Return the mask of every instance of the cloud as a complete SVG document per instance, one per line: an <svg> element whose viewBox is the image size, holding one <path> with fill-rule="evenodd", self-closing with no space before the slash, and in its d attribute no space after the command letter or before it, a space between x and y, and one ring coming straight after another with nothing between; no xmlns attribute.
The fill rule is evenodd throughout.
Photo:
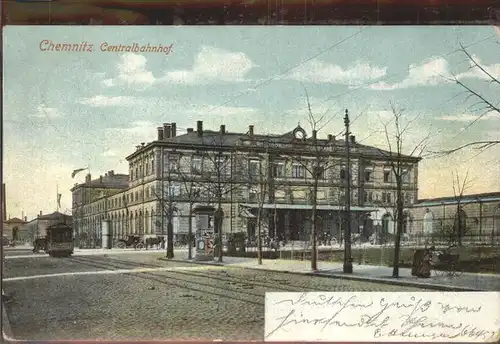
<svg viewBox="0 0 500 344"><path fill-rule="evenodd" d="M495 111L491 111L481 116L483 117L479 118L479 115L467 114L453 115L443 116L437 119L439 119L445 121L466 122L471 122L477 120L500 120L500 113L499 113Z"/></svg>
<svg viewBox="0 0 500 344"><path fill-rule="evenodd" d="M419 86L431 86L450 82L447 78L452 76L449 70L449 64L443 57L434 57L424 61L421 65L411 64L408 70L408 74L401 82L395 83L389 83L382 81L367 86L368 89L379 90L389 90L402 89Z"/></svg>
<svg viewBox="0 0 500 344"><path fill-rule="evenodd" d="M127 53L120 56L120 61L117 65L117 69L118 73L116 78L110 78L102 80L102 84L107 87L119 85L138 86L146 87L154 83L156 79L151 71L148 71L146 67L147 61L146 57L142 55L131 53Z"/></svg>
<svg viewBox="0 0 500 344"><path fill-rule="evenodd" d="M206 115L209 111L213 109L214 110L210 112L215 116L232 116L236 117L244 115L250 115L255 114L259 111L257 109L249 107L237 107L221 106L216 108L212 105L208 105L204 106L197 105L187 109L185 113L196 115Z"/></svg>
<svg viewBox="0 0 500 344"><path fill-rule="evenodd" d="M32 115L32 117L48 119L52 119L62 117L61 113L57 108L53 108L47 107L45 105L41 105L37 107L36 113Z"/></svg>
<svg viewBox="0 0 500 344"><path fill-rule="evenodd" d="M98 95L89 98L85 98L78 100L78 103L89 106L94 107L103 107L124 106L130 106L138 104L141 100L135 97L125 96L111 96Z"/></svg>
<svg viewBox="0 0 500 344"><path fill-rule="evenodd" d="M486 65L482 63L481 59L476 55L472 55L472 59L482 68L487 72L486 73L476 66L473 61L469 61L470 67L468 71L461 73L456 76L458 80L459 79L475 78L485 80L490 80L490 78L487 73L493 77L500 80L500 63L490 65Z"/></svg>
<svg viewBox="0 0 500 344"><path fill-rule="evenodd" d="M190 85L195 84L203 84L217 82L225 82L232 83L245 81L245 77L252 68L257 67L243 52L233 52L213 47L203 46L197 55L191 69L170 71L165 74L160 81Z"/></svg>
<svg viewBox="0 0 500 344"><path fill-rule="evenodd" d="M298 81L316 83L330 83L343 84L353 86L358 85L385 76L387 71L387 67L382 67L374 66L369 63L359 62L344 69L340 65L330 64L318 60L314 60L309 63L304 64L293 70L293 72L284 78Z"/></svg>

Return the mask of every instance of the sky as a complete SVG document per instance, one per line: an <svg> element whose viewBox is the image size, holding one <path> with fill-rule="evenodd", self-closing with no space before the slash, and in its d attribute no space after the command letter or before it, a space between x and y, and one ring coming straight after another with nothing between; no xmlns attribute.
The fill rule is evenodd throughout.
<svg viewBox="0 0 500 344"><path fill-rule="evenodd" d="M383 26L361 27L352 26L274 27L241 26L207 27L119 27L7 26L4 30L3 175L7 193L7 212L9 216L34 218L41 210L44 214L55 211L57 189L61 195L62 211L71 209L71 186L85 179L85 172L71 178L74 169L88 166L94 179L109 170L128 174L126 156L134 151L136 144L156 140L156 128L166 122L177 122L178 134L204 120L204 128L217 130L222 123L229 132L246 132L249 125L255 125L255 133L285 133L299 124L310 133L307 111L307 93L315 119L324 116L324 126L318 136L339 135L343 130L343 113L348 108L352 120L351 131L361 143L387 149L387 141L383 131L385 123L393 135L392 106L409 125L404 137L404 149L407 154L424 138L429 136L425 157L419 165L419 199L453 195L452 174L456 173L463 178L468 173L471 183L466 193L500 191L500 145L482 152L474 149L467 149L443 158L430 155L426 152L450 149L470 141L500 138L500 116L491 112L470 126L472 121L482 114L460 86L449 80L453 75L479 93L494 99L496 85L487 82L477 68L473 69L460 47L460 43L491 75L500 76L499 36L491 26ZM172 46L168 52L113 52L100 50L103 43L114 45L153 45ZM44 42L93 45L93 51L41 51L40 44Z"/></svg>

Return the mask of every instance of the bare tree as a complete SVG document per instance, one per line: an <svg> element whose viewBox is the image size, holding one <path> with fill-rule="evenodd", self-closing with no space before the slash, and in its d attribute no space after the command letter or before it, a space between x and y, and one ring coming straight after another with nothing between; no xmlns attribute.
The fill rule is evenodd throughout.
<svg viewBox="0 0 500 344"><path fill-rule="evenodd" d="M214 213L214 228L217 235L216 241L218 242L218 261L222 263L223 251L223 236L222 234L224 213L221 205L238 185L234 180L233 175L233 152L227 141L227 136L225 130L225 126L222 125L219 133L216 133L207 131L202 134L205 136L211 136L209 145L212 148L202 153L202 168L199 172L199 185L202 191L206 192L208 197L216 203L216 209Z"/></svg>
<svg viewBox="0 0 500 344"><path fill-rule="evenodd" d="M162 161L161 168L162 178L159 185L152 190L154 196L159 202L161 213L160 225L162 229L162 234L163 236L164 224L163 220L166 216L167 222L167 250L166 257L170 259L174 258L174 249L173 218L176 213L178 213L177 203L176 201L180 193L181 188L177 176L179 173L179 156L169 152L167 160L165 163L165 156L162 156Z"/></svg>
<svg viewBox="0 0 500 344"><path fill-rule="evenodd" d="M193 235L192 220L193 208L195 203L201 200L201 194L200 189L199 182L194 179L191 171L188 172L180 171L180 174L182 182L183 193L189 205L189 212L188 235L188 259L192 259L192 244L194 236Z"/></svg>
<svg viewBox="0 0 500 344"><path fill-rule="evenodd" d="M456 203L456 211L453 228L456 236L458 247L462 246L462 240L466 230L466 219L464 215L465 213L462 207L462 203L461 202L466 191L471 185L471 181L469 178L469 172L468 169L463 179L461 179L457 171L453 175L453 188L454 196Z"/></svg>
<svg viewBox="0 0 500 344"><path fill-rule="evenodd" d="M483 118L492 114L500 116L500 104L496 96L498 91L495 91L495 94L491 96L485 94L463 81L459 76L456 75L447 79L456 84L462 89L466 97L466 100L474 100L469 109L480 114L463 129L463 132ZM479 75L483 77L492 90L496 88L500 87L500 81L497 76L494 75L494 72L481 65L478 60L467 51L466 47L460 44L460 49L470 63L470 70L478 71ZM433 153L445 156L469 147L483 151L500 143L500 140L482 140L478 141L473 141L451 149Z"/></svg>
<svg viewBox="0 0 500 344"><path fill-rule="evenodd" d="M303 177L306 181L310 189L309 196L309 201L312 207L311 212L311 264L311 268L314 272L318 269L317 262L318 257L317 246L317 215L318 193L319 186L325 181L328 170L332 169L335 165L335 161L331 155L336 149L334 137L330 135L327 140L317 138L318 132L331 122L334 118L326 119L326 112L317 119L313 114L307 90L305 90L306 99L308 108L308 120L312 133L311 138L307 138L297 139L292 142L297 153L291 155L292 160L298 165L292 172L296 177ZM306 180L306 174L311 178Z"/></svg>
<svg viewBox="0 0 500 344"><path fill-rule="evenodd" d="M262 139L253 139L254 147L258 148L243 152L242 156L235 156L234 160L239 166L244 175L242 185L246 185L248 189L250 202L257 201L257 213L256 217L257 237L258 259L258 264L262 264L262 248L263 234L262 227L264 219L264 204L270 199L270 185L272 177L272 161L270 156L273 146L272 138L267 137Z"/></svg>
<svg viewBox="0 0 500 344"><path fill-rule="evenodd" d="M405 138L412 124L418 118L416 117L405 122L403 115L403 109L398 109L391 102L391 108L393 116L393 130L389 130L389 123L384 123L383 127L388 151L378 149L381 154L387 159L387 162L390 166L395 183L395 210L394 219L396 223L396 230L394 246L393 271L392 277L399 277L399 261L401 237L404 226L404 197L403 192L406 181L409 181L410 173L411 169L417 164L428 145L431 136L430 133L426 135L416 143L410 153L405 156L404 151Z"/></svg>

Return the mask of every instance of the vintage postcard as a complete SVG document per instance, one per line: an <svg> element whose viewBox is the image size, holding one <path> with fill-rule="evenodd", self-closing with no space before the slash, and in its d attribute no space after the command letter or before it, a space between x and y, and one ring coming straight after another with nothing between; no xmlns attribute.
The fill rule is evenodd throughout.
<svg viewBox="0 0 500 344"><path fill-rule="evenodd" d="M6 26L3 32L2 326L4 338L22 340L202 340L418 342L493 342L500 337L500 105L500 35L494 26L416 26L218 27Z"/></svg>

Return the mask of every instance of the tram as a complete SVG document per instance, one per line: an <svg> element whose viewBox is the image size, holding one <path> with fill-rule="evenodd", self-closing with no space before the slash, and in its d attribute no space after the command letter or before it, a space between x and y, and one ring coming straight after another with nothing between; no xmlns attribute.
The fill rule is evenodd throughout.
<svg viewBox="0 0 500 344"><path fill-rule="evenodd" d="M46 229L45 246L45 252L49 254L52 257L67 257L71 256L74 252L74 247L73 228L63 223L50 226Z"/></svg>

